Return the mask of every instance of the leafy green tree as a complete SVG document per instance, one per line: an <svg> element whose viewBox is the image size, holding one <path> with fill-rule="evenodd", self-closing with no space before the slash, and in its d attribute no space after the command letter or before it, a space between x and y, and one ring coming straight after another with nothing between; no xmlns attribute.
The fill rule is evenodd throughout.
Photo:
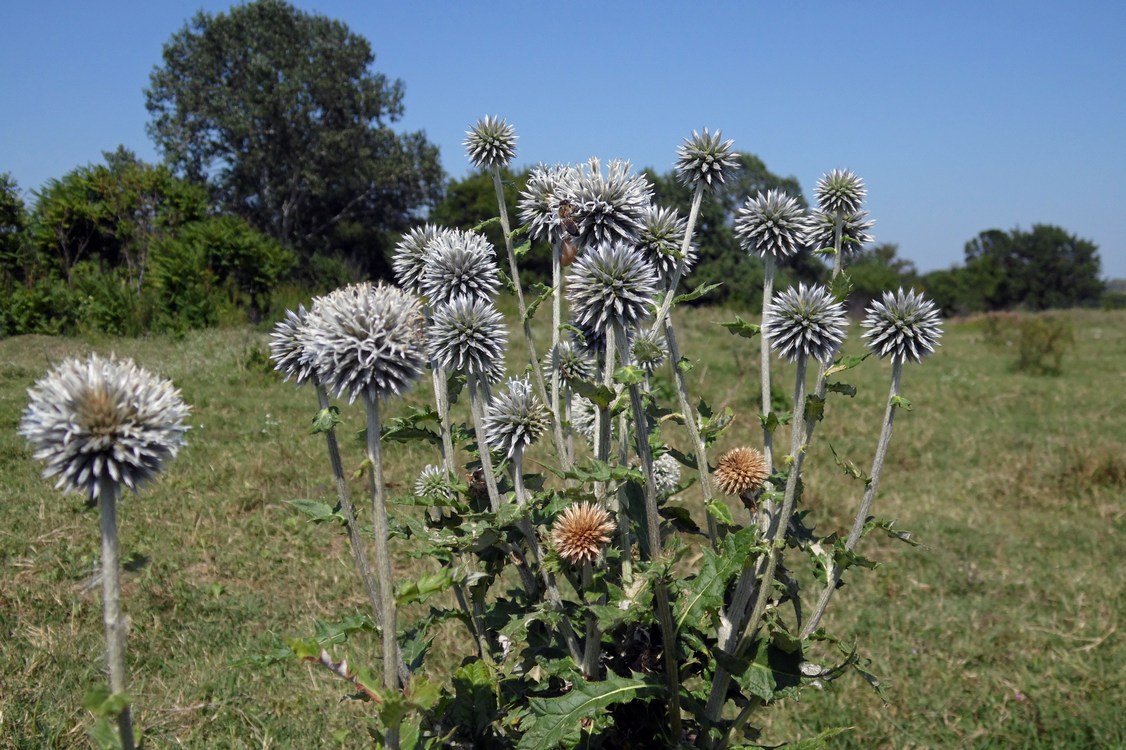
<svg viewBox="0 0 1126 750"><path fill-rule="evenodd" d="M25 268L27 264L27 244L26 231L28 223L27 212L16 182L9 173L0 173L0 288L4 288L12 282L25 280Z"/></svg>
<svg viewBox="0 0 1126 750"><path fill-rule="evenodd" d="M872 300L877 298L887 291L893 291L901 287L909 288L918 283L918 273L913 261L898 257L898 245L891 243L882 243L866 249L850 258L845 270L851 282L853 291L849 298L850 307L857 310L863 310Z"/></svg>
<svg viewBox="0 0 1126 750"><path fill-rule="evenodd" d="M220 206L245 218L255 228L306 253L337 251L359 260L373 273L385 273L389 233L401 231L441 194L443 176L436 149L421 132L397 134L388 126L403 114L403 83L370 70L374 57L369 42L338 21L298 10L282 0L257 0L216 15L200 12L164 45L162 65L153 70L145 101L152 118L147 130L170 165L193 180L208 181Z"/></svg>
<svg viewBox="0 0 1126 750"><path fill-rule="evenodd" d="M984 310L1000 310L1021 307L1034 310L1096 304L1103 290L1097 246L1054 225L1036 224L1029 232L1018 228L1009 232L993 229L982 232L965 246L965 263L966 284L980 294Z"/></svg>

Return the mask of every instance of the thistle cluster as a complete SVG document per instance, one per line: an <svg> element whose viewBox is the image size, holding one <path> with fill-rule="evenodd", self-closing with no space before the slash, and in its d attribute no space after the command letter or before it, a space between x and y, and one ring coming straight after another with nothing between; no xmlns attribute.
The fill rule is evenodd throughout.
<svg viewBox="0 0 1126 750"><path fill-rule="evenodd" d="M530 382L526 379L510 379L505 389L494 398L484 418L488 443L491 448L511 457L515 451L525 449L539 439L548 428L550 418L547 410L534 393Z"/></svg>
<svg viewBox="0 0 1126 750"><path fill-rule="evenodd" d="M569 189L561 196L573 207L573 217L578 229L577 240L582 247L619 242L635 243L649 209L653 188L643 175L633 174L628 161L610 160L604 173L599 159L591 158L580 170L577 176L567 184Z"/></svg>
<svg viewBox="0 0 1126 750"><path fill-rule="evenodd" d="M875 225L862 208L867 191L861 178L849 170L834 169L819 179L815 191L819 208L812 214L809 235L809 244L812 248L822 250L834 248L839 231L840 251L844 257L859 252L863 246L872 242L874 238L867 232Z"/></svg>
<svg viewBox="0 0 1126 750"><path fill-rule="evenodd" d="M687 228L687 220L679 217L675 208L661 207L653 203L649 208L644 217L638 234L637 245L647 261L654 266L663 286L668 286L681 258L681 251ZM698 253L694 245L690 245L684 260L683 274L690 272L696 262Z"/></svg>

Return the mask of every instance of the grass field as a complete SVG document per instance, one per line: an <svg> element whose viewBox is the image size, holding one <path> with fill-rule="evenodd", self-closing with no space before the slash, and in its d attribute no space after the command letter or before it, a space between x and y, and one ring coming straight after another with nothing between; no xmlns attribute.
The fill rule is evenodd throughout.
<svg viewBox="0 0 1126 750"><path fill-rule="evenodd" d="M1121 571L1126 545L1126 313L1073 312L1077 347L1064 358L1062 377L1012 373L1005 353L985 346L976 321L949 321L939 354L905 373L903 391L915 409L900 414L875 513L913 532L923 546L914 548L870 537L862 551L882 565L852 577L835 599L825 624L858 642L871 670L885 681L887 704L855 677L765 712L766 741L796 740L835 726L854 727L833 746L865 748L1059 748L1126 747L1126 647L1119 626L1126 611ZM81 708L84 692L103 683L100 589L92 584L99 542L96 513L45 483L15 429L30 385L62 356L114 352L174 380L193 409L190 444L154 485L122 502L122 554L136 557L124 580L134 717L152 748L366 747L367 704L341 700L346 686L322 669L294 662L262 667L247 659L277 650L284 637L311 635L315 619L335 620L367 610L343 536L306 522L284 500L334 497L321 437L307 431L316 404L312 393L277 381L264 357L266 334L245 330L210 330L183 339L101 340L25 337L0 340L0 748L84 748L91 717ZM864 468L870 463L887 390L890 366L870 359L846 378L861 389L855 400L833 399L808 458L806 505L819 529L847 528L859 498L859 486L835 468L827 445ZM734 313L704 308L682 313L682 347L700 362L691 374L693 394L735 409L740 418L718 447L757 443L757 343L733 337L714 324ZM393 492L403 492L431 456L418 443L387 448L387 479ZM470 650L460 631L451 629L439 641L447 664ZM379 645L361 639L347 644L352 663L362 663ZM345 430L361 427L360 410L344 407ZM363 447L346 438L346 461L358 465ZM682 500L700 517L699 501L689 490ZM420 564L399 557L403 572Z"/></svg>

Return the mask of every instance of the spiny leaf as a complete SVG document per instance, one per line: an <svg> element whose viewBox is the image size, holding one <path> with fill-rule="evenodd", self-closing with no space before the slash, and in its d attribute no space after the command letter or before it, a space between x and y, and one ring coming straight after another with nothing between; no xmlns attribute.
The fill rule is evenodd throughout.
<svg viewBox="0 0 1126 750"><path fill-rule="evenodd" d="M493 226L500 226L500 216L494 216L479 223L472 228L471 231L481 233L486 229Z"/></svg>
<svg viewBox="0 0 1126 750"><path fill-rule="evenodd" d="M530 250L531 246L531 241L527 241L515 246L513 250L514 254L517 258L523 257Z"/></svg>
<svg viewBox="0 0 1126 750"><path fill-rule="evenodd" d="M855 356L843 356L832 366L826 370L824 378L827 378L833 375L853 368L857 366L869 357L871 353L870 352L863 355Z"/></svg>
<svg viewBox="0 0 1126 750"><path fill-rule="evenodd" d="M737 315L734 321L718 323L723 327L727 329L731 334L750 339L759 334L760 330L760 326L749 323Z"/></svg>
<svg viewBox="0 0 1126 750"><path fill-rule="evenodd" d="M856 396L857 390L855 386L845 383L829 383L825 386L827 391L841 394L851 398Z"/></svg>
<svg viewBox="0 0 1126 750"><path fill-rule="evenodd" d="M612 675L605 680L597 682L576 681L571 692L555 698L530 698L529 703L533 713L520 725L524 732L517 747L523 750L553 750L561 744L572 746L581 739L581 721L612 705L637 699L648 700L658 696L662 691L661 683L639 678L625 678Z"/></svg>
<svg viewBox="0 0 1126 750"><path fill-rule="evenodd" d="M714 290L722 286L722 282L716 282L714 283L706 283L687 293L678 296L674 298L672 304L677 305L686 302L693 301L702 297Z"/></svg>
<svg viewBox="0 0 1126 750"><path fill-rule="evenodd" d="M843 470L845 474L854 478L862 480L867 484L870 478L851 461L841 458L837 453L834 446L830 443L830 449L833 455L835 463Z"/></svg>
<svg viewBox="0 0 1126 750"><path fill-rule="evenodd" d="M311 434L327 433L341 423L339 416L339 409L335 406L331 406L320 410L312 420Z"/></svg>
<svg viewBox="0 0 1126 750"><path fill-rule="evenodd" d="M307 499L293 499L286 502L307 515L316 523L320 523L330 521L336 521L342 524L346 523L345 517L337 511L337 509L323 502Z"/></svg>
<svg viewBox="0 0 1126 750"><path fill-rule="evenodd" d="M891 400L892 405L897 408L902 408L908 411L912 410L911 402L906 398L897 395L892 397Z"/></svg>
<svg viewBox="0 0 1126 750"><path fill-rule="evenodd" d="M683 592L676 600L677 617L675 627L679 632L686 622L700 628L700 619L703 614L717 611L723 602L723 596L730 581L745 565L750 557L758 548L755 543L758 531L754 528L745 528L736 533L727 535L718 554L705 546L699 573L687 581Z"/></svg>
<svg viewBox="0 0 1126 750"><path fill-rule="evenodd" d="M645 382L646 378L644 370L637 366L627 366L616 369L613 375L614 382L627 386L640 384Z"/></svg>
<svg viewBox="0 0 1126 750"><path fill-rule="evenodd" d="M552 296L553 292L553 287L548 286L540 282L536 282L530 291L538 296L527 306L524 318L526 322L533 318L536 311L541 304Z"/></svg>
<svg viewBox="0 0 1126 750"><path fill-rule="evenodd" d="M396 605L403 606L416 602L421 602L434 595L448 589L453 584L453 577L451 569L447 567L443 567L436 573L424 576L417 580L404 582L398 589L395 595Z"/></svg>

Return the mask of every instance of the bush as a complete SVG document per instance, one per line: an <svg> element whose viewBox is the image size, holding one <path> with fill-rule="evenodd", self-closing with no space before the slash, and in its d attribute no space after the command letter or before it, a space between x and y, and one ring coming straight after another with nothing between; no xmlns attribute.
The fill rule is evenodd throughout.
<svg viewBox="0 0 1126 750"><path fill-rule="evenodd" d="M985 317L984 336L985 342L997 349L1016 349L1016 357L1011 366L1015 371L1046 375L1059 375L1062 371L1062 359L1067 350L1074 346L1074 333L1072 324L1059 316L1043 314L993 313Z"/></svg>

